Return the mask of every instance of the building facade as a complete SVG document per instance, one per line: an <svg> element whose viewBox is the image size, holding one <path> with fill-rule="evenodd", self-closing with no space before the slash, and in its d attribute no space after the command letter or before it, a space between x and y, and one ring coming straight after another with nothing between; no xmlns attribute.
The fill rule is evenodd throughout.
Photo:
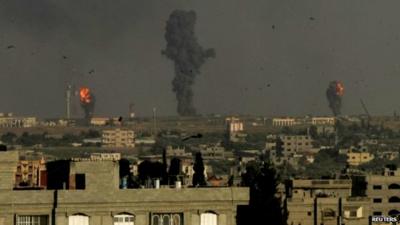
<svg viewBox="0 0 400 225"><path fill-rule="evenodd" d="M71 162L69 174L70 174L70 189L56 190L23 190L17 191L13 190L14 175L16 171L18 160L18 152L0 152L0 225L47 225L51 224L58 225L196 225L200 224L213 225L235 225L237 208L241 205L247 205L249 200L249 188L172 188L150 189L119 189L119 167L117 162L109 161L91 161Z"/></svg>
<svg viewBox="0 0 400 225"><path fill-rule="evenodd" d="M367 176L367 194L371 199L370 201L372 214L377 216L384 215L382 216L396 215L400 215L400 170L392 168L385 168L383 175L371 175Z"/></svg>
<svg viewBox="0 0 400 225"><path fill-rule="evenodd" d="M116 129L103 130L102 135L102 146L105 147L127 148L131 148L135 147L135 135L133 130L121 129L118 128Z"/></svg>

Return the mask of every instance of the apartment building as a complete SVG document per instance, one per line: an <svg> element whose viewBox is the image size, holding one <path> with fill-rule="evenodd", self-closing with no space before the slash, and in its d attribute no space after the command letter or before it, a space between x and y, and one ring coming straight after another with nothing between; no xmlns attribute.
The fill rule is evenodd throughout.
<svg viewBox="0 0 400 225"><path fill-rule="evenodd" d="M370 212L368 207L369 199L365 197L351 197L352 181L347 179L343 180L293 180L286 184L287 193L287 205L289 213L288 224L299 225L356 225L366 225L368 224Z"/></svg>
<svg viewBox="0 0 400 225"><path fill-rule="evenodd" d="M367 176L367 184L368 182L367 191L367 195L372 199L370 200L372 215L382 215L386 216L391 215L400 215L400 172L397 168L393 168L387 167L381 175L371 175Z"/></svg>
<svg viewBox="0 0 400 225"><path fill-rule="evenodd" d="M33 127L37 126L38 122L36 117L18 117L11 115L13 114L8 114L6 115L2 113L0 113L0 128L26 128Z"/></svg>
<svg viewBox="0 0 400 225"><path fill-rule="evenodd" d="M178 188L142 189L119 189L119 163L112 161L86 161L70 162L68 171L59 169L57 173L67 173L66 179L68 183L67 188L56 190L13 190L14 177L18 163L18 152L14 151L0 152L0 225L83 225L197 225L201 224L214 225L235 225L237 208L241 205L247 205L249 201L249 188Z"/></svg>
<svg viewBox="0 0 400 225"><path fill-rule="evenodd" d="M131 148L135 147L135 135L133 130L131 130L116 128L118 129L111 129L103 130L102 135L102 146L105 147L126 148Z"/></svg>

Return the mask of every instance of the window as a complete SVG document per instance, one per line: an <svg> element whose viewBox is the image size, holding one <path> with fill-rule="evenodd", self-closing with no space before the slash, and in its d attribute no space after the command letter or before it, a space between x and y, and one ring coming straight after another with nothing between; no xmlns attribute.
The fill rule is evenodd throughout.
<svg viewBox="0 0 400 225"><path fill-rule="evenodd" d="M400 185L399 184L393 183L394 184L390 184L388 187L388 189L400 189Z"/></svg>
<svg viewBox="0 0 400 225"><path fill-rule="evenodd" d="M201 216L201 223L199 224L204 225L217 225L218 223L217 217L218 217L216 213L212 212L208 212L206 213L202 213Z"/></svg>
<svg viewBox="0 0 400 225"><path fill-rule="evenodd" d="M48 225L48 216L43 215L35 216L22 216L22 215L16 217L16 225Z"/></svg>
<svg viewBox="0 0 400 225"><path fill-rule="evenodd" d="M381 190L382 188L382 186L380 185L373 185L373 189L376 190Z"/></svg>
<svg viewBox="0 0 400 225"><path fill-rule="evenodd" d="M84 190L85 188L85 174L76 174L76 189Z"/></svg>
<svg viewBox="0 0 400 225"><path fill-rule="evenodd" d="M129 214L125 213L123 214L119 214L115 216L114 217L114 225L134 225L135 219L134 215Z"/></svg>
<svg viewBox="0 0 400 225"><path fill-rule="evenodd" d="M374 198L373 201L373 203L382 203L382 199L380 198Z"/></svg>
<svg viewBox="0 0 400 225"><path fill-rule="evenodd" d="M350 211L350 217L357 217L357 211Z"/></svg>
<svg viewBox="0 0 400 225"><path fill-rule="evenodd" d="M69 216L68 219L68 225L89 225L89 217L85 215L72 215L74 216Z"/></svg>
<svg viewBox="0 0 400 225"><path fill-rule="evenodd" d="M183 225L183 214L181 213L153 213L151 217L151 225Z"/></svg>
<svg viewBox="0 0 400 225"><path fill-rule="evenodd" d="M388 201L390 203L399 203L400 202L400 198L396 196L392 196L394 197L390 197Z"/></svg>
<svg viewBox="0 0 400 225"><path fill-rule="evenodd" d="M389 217L390 216L394 216L392 217L400 215L400 211L399 211L395 209L391 210L388 212Z"/></svg>
<svg viewBox="0 0 400 225"><path fill-rule="evenodd" d="M312 212L310 211L306 213L308 214L306 215L311 216L312 214Z"/></svg>
<svg viewBox="0 0 400 225"><path fill-rule="evenodd" d="M332 217L335 217L335 211L331 209L327 209L323 211L323 217L330 217L328 218Z"/></svg>

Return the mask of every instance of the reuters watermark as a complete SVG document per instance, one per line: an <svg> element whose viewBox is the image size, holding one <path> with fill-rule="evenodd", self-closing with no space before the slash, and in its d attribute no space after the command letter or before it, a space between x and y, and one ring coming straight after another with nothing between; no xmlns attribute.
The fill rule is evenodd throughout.
<svg viewBox="0 0 400 225"><path fill-rule="evenodd" d="M385 223L389 223L387 224L391 223L391 224L395 223L395 224L399 223L400 219L399 216L395 217L387 216L372 216L371 218L371 222L374 223L380 223L378 224Z"/></svg>

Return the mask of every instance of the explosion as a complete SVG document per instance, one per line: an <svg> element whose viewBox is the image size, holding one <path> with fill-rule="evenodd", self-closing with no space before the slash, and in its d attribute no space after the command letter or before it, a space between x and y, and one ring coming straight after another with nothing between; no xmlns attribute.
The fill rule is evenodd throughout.
<svg viewBox="0 0 400 225"><path fill-rule="evenodd" d="M85 118L88 119L92 117L93 115L94 110L95 98L88 87L81 87L79 92L80 102L83 109L85 113Z"/></svg>
<svg viewBox="0 0 400 225"><path fill-rule="evenodd" d="M334 115L337 116L341 114L342 100L342 98L344 94L344 84L339 81L334 81L330 82L329 86L326 92L326 95L329 103L329 107L330 107Z"/></svg>
<svg viewBox="0 0 400 225"><path fill-rule="evenodd" d="M172 82L173 88L178 102L177 109L179 115L184 116L196 115L196 110L193 104L193 93L192 86L194 83L196 75L200 74L200 68L205 62L207 58L215 57L215 53L214 49L209 49L205 50L202 46L200 46L195 35L196 12L192 11L175 10L170 16L166 26L165 38L167 42L167 48L161 53L173 61L175 69L175 76Z"/></svg>

